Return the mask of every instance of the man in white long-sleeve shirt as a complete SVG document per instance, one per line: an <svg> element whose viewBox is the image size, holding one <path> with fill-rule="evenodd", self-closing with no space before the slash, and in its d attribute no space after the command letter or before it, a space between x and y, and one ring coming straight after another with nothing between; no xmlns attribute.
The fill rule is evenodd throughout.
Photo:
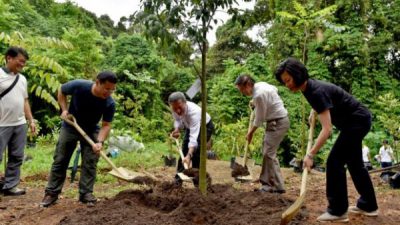
<svg viewBox="0 0 400 225"><path fill-rule="evenodd" d="M176 138L179 138L180 134L180 129L185 129L185 134L182 146L182 151L185 158L182 160L189 165L192 163L192 168L199 168L200 164L200 139L201 115L201 107L192 102L186 100L185 95L181 92L174 92L169 96L168 101L171 108L173 112L174 122L174 129L171 135ZM214 130L214 126L208 113L207 112L206 117L207 142L209 141ZM184 169L181 158L179 161L178 159L177 173L182 172ZM175 176L176 182L180 183L182 182L179 176Z"/></svg>
<svg viewBox="0 0 400 225"><path fill-rule="evenodd" d="M276 156L277 149L287 132L290 125L286 110L281 99L278 94L276 87L265 82L257 82L256 84L254 79L248 75L241 75L235 80L235 85L242 94L252 97L252 102L255 112L255 118L251 127L246 136L246 140L251 143L253 135L257 128L262 126L265 121L267 124L264 137L263 146L263 159L262 170L260 176L260 181L262 185L259 191L266 192L270 192L285 193L283 178L281 174L279 162Z"/></svg>

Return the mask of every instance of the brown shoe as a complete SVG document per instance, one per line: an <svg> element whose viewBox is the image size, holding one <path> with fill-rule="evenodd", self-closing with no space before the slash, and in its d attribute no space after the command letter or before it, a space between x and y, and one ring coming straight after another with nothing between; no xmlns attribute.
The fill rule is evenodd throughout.
<svg viewBox="0 0 400 225"><path fill-rule="evenodd" d="M53 204L58 200L58 195L45 194L45 195L41 203L40 204L41 207L48 207Z"/></svg>
<svg viewBox="0 0 400 225"><path fill-rule="evenodd" d="M4 196L18 196L26 194L26 193L25 189L23 189L16 187L14 187L10 189L4 189L3 192Z"/></svg>

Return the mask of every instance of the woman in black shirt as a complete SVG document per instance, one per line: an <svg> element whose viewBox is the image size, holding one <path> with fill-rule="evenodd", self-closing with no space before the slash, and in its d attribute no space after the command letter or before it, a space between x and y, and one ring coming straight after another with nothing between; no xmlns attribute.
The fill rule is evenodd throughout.
<svg viewBox="0 0 400 225"><path fill-rule="evenodd" d="M369 131L371 127L371 114L367 108L359 102L351 95L336 85L318 80L310 79L306 67L299 61L293 58L288 58L279 65L275 73L276 79L283 84L293 92L301 91L313 109L317 112L322 128L315 143L312 147L309 153L305 156L303 166L309 170L313 164L313 157L325 143L331 133L333 124L340 131L339 135L328 157L326 165L326 192L329 205L326 212L316 219L320 221L335 221L348 222L347 211L354 213L370 216L378 216L377 205L373 184L366 169L363 164L362 155L362 141ZM347 193L346 174L346 170L345 166L347 166L355 186L360 196L356 206L349 207Z"/></svg>

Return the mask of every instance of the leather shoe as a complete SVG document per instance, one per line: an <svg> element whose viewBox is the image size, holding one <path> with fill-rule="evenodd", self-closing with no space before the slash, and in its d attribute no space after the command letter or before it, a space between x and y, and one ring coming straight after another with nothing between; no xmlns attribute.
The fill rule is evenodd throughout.
<svg viewBox="0 0 400 225"><path fill-rule="evenodd" d="M55 203L58 199L58 195L45 194L45 195L41 203L40 204L41 207L47 207Z"/></svg>
<svg viewBox="0 0 400 225"><path fill-rule="evenodd" d="M79 198L79 201L83 203L92 203L92 204L97 202L97 199L92 193L88 192L90 193L81 194Z"/></svg>
<svg viewBox="0 0 400 225"><path fill-rule="evenodd" d="M25 189L23 189L16 187L14 187L10 189L3 189L3 192L4 196L18 196L26 194L26 193Z"/></svg>

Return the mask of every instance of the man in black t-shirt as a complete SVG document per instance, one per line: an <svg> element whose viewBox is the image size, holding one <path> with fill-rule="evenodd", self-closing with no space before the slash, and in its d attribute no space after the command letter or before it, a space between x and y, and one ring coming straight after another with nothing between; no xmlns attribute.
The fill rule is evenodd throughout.
<svg viewBox="0 0 400 225"><path fill-rule="evenodd" d="M62 112L61 117L65 118L68 114L72 114L76 119L79 126L87 133L90 138L96 142L95 146L90 146L89 144L75 128L65 122L63 122L58 141L54 155L54 159L45 193L45 197L40 204L44 207L49 206L55 202L61 192L69 162L78 141L80 142L82 158L81 171L81 175L79 185L79 201L86 203L94 203L98 200L93 196L93 188L96 177L96 170L99 154L103 146L104 141L107 137L111 129L111 124L115 110L115 103L111 95L115 91L117 80L116 75L111 72L100 72L95 82L84 80L73 80L62 85L58 94L58 99ZM71 95L71 102L67 110L67 96ZM101 128L97 125L102 120Z"/></svg>
<svg viewBox="0 0 400 225"><path fill-rule="evenodd" d="M294 92L301 91L311 106L318 114L322 129L310 151L305 157L303 167L310 170L313 163L313 157L321 148L325 143L331 133L333 124L340 131L339 135L328 157L326 164L326 177L327 181L326 190L327 197L329 204L326 212L317 218L318 221L325 221L348 222L347 212L371 216L376 216L378 215L376 198L372 182L362 160L362 141L369 131L371 127L371 114L367 108L359 102L351 95L338 86L322 81L310 79L306 67L300 62L293 58L288 58L279 65L275 73L276 79L281 83ZM346 173L345 165L347 166L360 197L357 202L357 205L349 207L347 194Z"/></svg>

